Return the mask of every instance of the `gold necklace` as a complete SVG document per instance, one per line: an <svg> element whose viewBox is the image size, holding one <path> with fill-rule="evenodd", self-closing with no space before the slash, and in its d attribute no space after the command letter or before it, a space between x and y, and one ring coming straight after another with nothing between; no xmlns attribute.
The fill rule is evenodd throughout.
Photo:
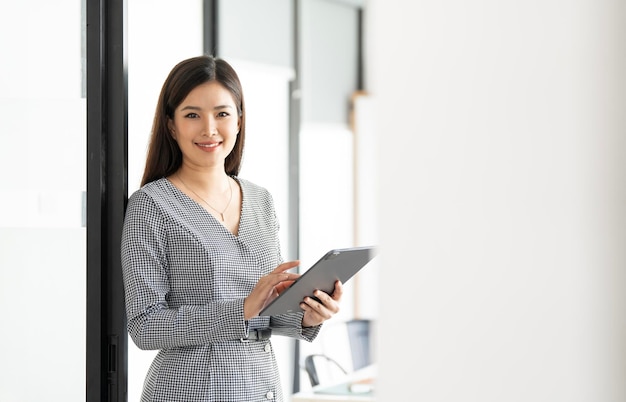
<svg viewBox="0 0 626 402"><path fill-rule="evenodd" d="M222 222L226 221L224 220L224 214L228 208L231 202L232 198L232 187L230 179L228 179L228 181L230 192L230 196L225 208L221 212L215 208L210 204L203 198L198 195L195 191L188 186L186 184L182 179L178 173L177 172L177 177L184 186L195 195L202 201L212 209L219 214L220 214Z"/></svg>

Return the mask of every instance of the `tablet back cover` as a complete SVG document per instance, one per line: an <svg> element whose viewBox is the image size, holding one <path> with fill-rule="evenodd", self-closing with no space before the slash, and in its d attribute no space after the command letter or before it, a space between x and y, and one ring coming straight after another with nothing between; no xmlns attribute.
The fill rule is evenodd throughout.
<svg viewBox="0 0 626 402"><path fill-rule="evenodd" d="M287 289L260 312L261 316L275 315L302 311L299 306L300 302L307 296L313 296L314 289L319 289L329 294L333 293L335 280L339 280L344 284L362 268L370 262L375 256L374 247L353 247L355 248L334 249L329 251L300 277Z"/></svg>

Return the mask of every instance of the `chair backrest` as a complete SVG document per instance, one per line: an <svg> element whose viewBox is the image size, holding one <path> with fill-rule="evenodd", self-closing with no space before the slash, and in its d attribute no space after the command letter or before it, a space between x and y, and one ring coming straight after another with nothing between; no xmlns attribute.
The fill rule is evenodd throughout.
<svg viewBox="0 0 626 402"><path fill-rule="evenodd" d="M318 385L321 383L328 383L337 381L337 380L346 376L347 372L337 361L323 354L312 354L307 356L304 361L304 367L312 386Z"/></svg>

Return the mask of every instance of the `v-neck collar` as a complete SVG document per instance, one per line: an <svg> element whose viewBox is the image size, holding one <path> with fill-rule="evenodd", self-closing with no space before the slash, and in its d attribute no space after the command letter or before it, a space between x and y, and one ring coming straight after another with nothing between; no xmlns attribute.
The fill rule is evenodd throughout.
<svg viewBox="0 0 626 402"><path fill-rule="evenodd" d="M225 232L238 239L242 231L242 225L244 221L244 215L246 199L244 186L239 178L235 176L228 176L234 179L237 183L240 190L241 203L240 206L240 213L238 225L238 229L236 234L232 232L221 222L212 214L208 211L192 198L185 193L171 182L168 178L164 178L170 188L174 191L182 195L186 201L191 203L201 210L205 214L222 228Z"/></svg>

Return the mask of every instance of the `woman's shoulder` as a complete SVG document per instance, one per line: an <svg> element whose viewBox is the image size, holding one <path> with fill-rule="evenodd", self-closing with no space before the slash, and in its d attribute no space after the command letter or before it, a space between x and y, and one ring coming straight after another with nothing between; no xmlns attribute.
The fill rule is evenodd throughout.
<svg viewBox="0 0 626 402"><path fill-rule="evenodd" d="M251 181L242 178L237 176L232 176L240 185L244 194L269 196L270 194L268 190L264 187Z"/></svg>
<svg viewBox="0 0 626 402"><path fill-rule="evenodd" d="M272 195L269 190L262 186L256 183L252 182L248 180L237 177L232 177L239 182L244 199L247 200L246 205L255 205L267 207L273 210L274 201Z"/></svg>
<svg viewBox="0 0 626 402"><path fill-rule="evenodd" d="M133 192L129 198L129 202L137 202L144 203L150 200L153 202L160 199L165 199L171 197L171 185L166 178L162 178L145 184L140 188Z"/></svg>

